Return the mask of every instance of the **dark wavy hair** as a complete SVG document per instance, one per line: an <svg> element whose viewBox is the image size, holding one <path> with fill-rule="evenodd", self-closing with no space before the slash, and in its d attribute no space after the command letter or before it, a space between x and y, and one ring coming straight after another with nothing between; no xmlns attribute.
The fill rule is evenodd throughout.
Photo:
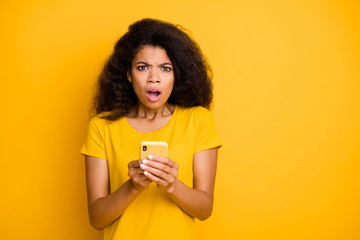
<svg viewBox="0 0 360 240"><path fill-rule="evenodd" d="M212 91L212 72L210 66L201 51L198 45L180 26L154 19L145 18L136 22L129 26L128 30L116 43L112 54L106 62L97 82L97 90L94 100L94 107L96 114L109 112L102 117L108 120L115 120L127 115L137 106L138 100L131 83L127 80L127 74L131 69L132 62L137 52L144 46L162 47L166 52L173 65L174 73L174 85L173 90L167 102L184 107L202 106L206 108L210 108L213 96Z"/></svg>

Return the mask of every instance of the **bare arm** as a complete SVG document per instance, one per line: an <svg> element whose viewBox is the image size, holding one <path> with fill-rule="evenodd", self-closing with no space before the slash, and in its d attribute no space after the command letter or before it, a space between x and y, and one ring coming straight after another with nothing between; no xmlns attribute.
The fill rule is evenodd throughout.
<svg viewBox="0 0 360 240"><path fill-rule="evenodd" d="M141 192L146 189L148 185L151 181L143 175L143 170L139 169L140 164L140 160L129 162L129 173L130 179L124 183L121 187L117 189L114 193L110 194L109 187L109 177L107 161L102 159L90 156L85 156L86 166L86 177L88 201L88 209L90 222L93 227L100 230L106 227L122 215L126 209L135 199L139 194Z"/></svg>
<svg viewBox="0 0 360 240"><path fill-rule="evenodd" d="M141 168L146 171L143 173L150 179L155 182L166 191L170 199L171 199L188 214L201 220L207 219L212 213L214 193L214 187L216 171L218 148L213 148L194 154L193 164L194 178L194 189L187 186L177 178L178 174L177 170L178 166L175 162L167 158L158 157L154 157L142 164Z"/></svg>

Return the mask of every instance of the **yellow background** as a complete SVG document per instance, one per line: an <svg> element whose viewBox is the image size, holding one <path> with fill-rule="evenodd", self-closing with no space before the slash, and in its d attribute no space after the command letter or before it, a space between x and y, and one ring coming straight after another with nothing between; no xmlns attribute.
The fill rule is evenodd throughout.
<svg viewBox="0 0 360 240"><path fill-rule="evenodd" d="M107 1L29 0L25 1L1 1L0 6L0 104L1 108L0 129L1 138L0 197L0 239L98 239L102 235L90 227L87 217L84 166L84 162L79 152L85 133L93 84L106 58L110 53L115 42L126 30L128 25L143 17L157 18L180 24L189 30L200 45L212 65L215 75L215 106L213 112L217 128L224 145L220 153L213 216L204 222L198 222L199 239L304 239L360 239L360 96L360 1L340 0L316 1L311 0L275 1L246 0L196 1Z"/></svg>

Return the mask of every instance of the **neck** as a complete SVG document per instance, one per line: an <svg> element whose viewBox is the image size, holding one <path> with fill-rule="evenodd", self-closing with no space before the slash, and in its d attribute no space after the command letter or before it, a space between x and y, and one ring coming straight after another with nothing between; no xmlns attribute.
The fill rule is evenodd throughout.
<svg viewBox="0 0 360 240"><path fill-rule="evenodd" d="M147 107L141 103L139 103L135 110L135 111L132 112L130 117L145 118L151 120L155 119L159 117L167 117L172 115L174 111L175 107L175 106L168 103L165 103L164 105L157 109L151 109Z"/></svg>

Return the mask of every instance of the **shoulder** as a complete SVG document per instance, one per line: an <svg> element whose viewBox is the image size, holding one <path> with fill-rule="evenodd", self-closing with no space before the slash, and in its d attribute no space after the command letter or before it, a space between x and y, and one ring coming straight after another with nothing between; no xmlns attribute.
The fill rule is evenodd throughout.
<svg viewBox="0 0 360 240"><path fill-rule="evenodd" d="M211 112L207 109L201 106L198 106L186 108L177 106L177 108L176 119L177 119L184 123L189 124L201 125L204 123L213 121L213 118Z"/></svg>
<svg viewBox="0 0 360 240"><path fill-rule="evenodd" d="M103 125L108 121L103 117L106 116L105 113L102 113L98 114L90 118L89 125Z"/></svg>
<svg viewBox="0 0 360 240"><path fill-rule="evenodd" d="M179 114L184 115L189 115L198 117L203 116L211 116L211 112L207 109L201 106L189 107L188 108L177 106L177 110Z"/></svg>
<svg viewBox="0 0 360 240"><path fill-rule="evenodd" d="M111 113L109 112L103 112L101 113L96 115L90 118L89 125L89 127L103 128L112 124L119 120L113 121L108 120L107 121L106 116Z"/></svg>

